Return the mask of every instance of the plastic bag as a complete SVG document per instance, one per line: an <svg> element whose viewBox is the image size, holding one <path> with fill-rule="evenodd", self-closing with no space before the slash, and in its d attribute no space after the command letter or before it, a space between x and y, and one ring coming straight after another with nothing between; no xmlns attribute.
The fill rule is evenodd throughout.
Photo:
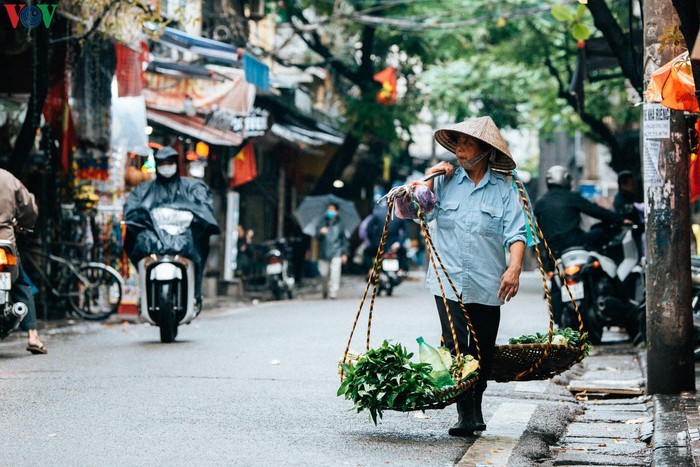
<svg viewBox="0 0 700 467"><path fill-rule="evenodd" d="M414 199L420 206L423 212L427 214L432 211L436 203L436 196L427 186L423 181L414 181L404 186L406 193L402 196L397 197L394 206L394 213L398 218L405 219L418 219L417 207L414 203Z"/></svg>

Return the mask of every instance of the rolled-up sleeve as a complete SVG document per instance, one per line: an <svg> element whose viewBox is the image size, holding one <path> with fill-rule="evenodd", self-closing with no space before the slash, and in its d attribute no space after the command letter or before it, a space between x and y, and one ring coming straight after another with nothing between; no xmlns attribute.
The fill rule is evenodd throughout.
<svg viewBox="0 0 700 467"><path fill-rule="evenodd" d="M508 193L504 200L504 248L509 249L512 244L517 241L521 241L527 245L527 240L525 218L525 214L517 193L511 189Z"/></svg>

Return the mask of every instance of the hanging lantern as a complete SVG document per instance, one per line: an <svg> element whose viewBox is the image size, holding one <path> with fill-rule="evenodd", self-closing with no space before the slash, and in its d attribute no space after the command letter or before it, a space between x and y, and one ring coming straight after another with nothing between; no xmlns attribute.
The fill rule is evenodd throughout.
<svg viewBox="0 0 700 467"><path fill-rule="evenodd" d="M204 159L207 159L209 155L209 149L210 151L209 145L201 141L196 144L195 149L196 155Z"/></svg>

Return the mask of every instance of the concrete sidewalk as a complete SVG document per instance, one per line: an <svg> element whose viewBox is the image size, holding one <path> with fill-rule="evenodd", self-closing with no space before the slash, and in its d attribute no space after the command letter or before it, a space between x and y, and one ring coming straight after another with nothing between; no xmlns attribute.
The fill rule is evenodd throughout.
<svg viewBox="0 0 700 467"><path fill-rule="evenodd" d="M664 395L645 396L646 370L646 350L622 342L597 346L581 364L557 378L556 382L566 386L576 397L581 405L582 411L568 427L566 433L551 449L552 458L545 460L542 465L666 466L671 467L700 466L700 397L695 393L668 396ZM700 375L700 365L696 365L696 375ZM695 385L700 388L700 378Z"/></svg>

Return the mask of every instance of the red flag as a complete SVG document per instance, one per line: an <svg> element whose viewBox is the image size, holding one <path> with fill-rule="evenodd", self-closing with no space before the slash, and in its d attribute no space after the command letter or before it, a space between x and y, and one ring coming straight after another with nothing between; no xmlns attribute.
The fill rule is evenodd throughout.
<svg viewBox="0 0 700 467"><path fill-rule="evenodd" d="M232 159L233 169L233 176L230 183L231 189L254 180L257 176L257 172L254 149L251 143L249 143Z"/></svg>
<svg viewBox="0 0 700 467"><path fill-rule="evenodd" d="M390 66L374 75L373 79L382 84L382 89L377 94L377 102L386 105L392 105L396 103L397 99L397 81L395 68Z"/></svg>

